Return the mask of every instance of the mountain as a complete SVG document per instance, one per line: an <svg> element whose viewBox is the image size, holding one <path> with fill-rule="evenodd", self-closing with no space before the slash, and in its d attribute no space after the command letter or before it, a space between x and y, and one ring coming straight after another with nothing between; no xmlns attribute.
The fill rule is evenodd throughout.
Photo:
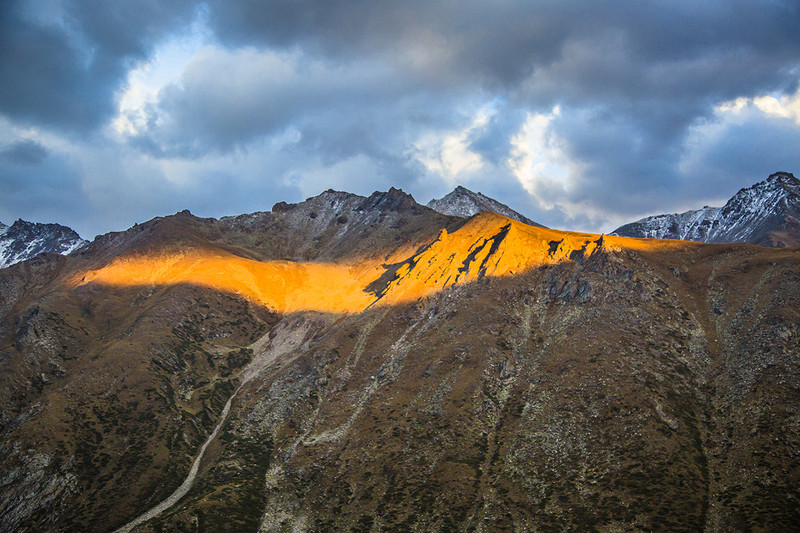
<svg viewBox="0 0 800 533"><path fill-rule="evenodd" d="M659 215L647 217L614 230L613 235L648 238L692 240L702 242L741 242L778 247L800 245L800 181L790 173L778 172L749 188L742 189L722 207L709 207L680 214Z"/></svg>
<svg viewBox="0 0 800 533"><path fill-rule="evenodd" d="M215 220L181 212L100 237L68 257L46 254L0 274L0 531L545 531L550 530L787 531L800 522L800 422L800 250L581 234L533 227L487 211L468 219L437 213L395 189L365 197L331 190L297 204L278 203L270 211Z"/></svg>
<svg viewBox="0 0 800 533"><path fill-rule="evenodd" d="M0 269L44 253L50 253L66 255L86 245L87 241L83 240L73 229L57 224L50 224L32 223L19 219L9 227L0 222Z"/></svg>
<svg viewBox="0 0 800 533"><path fill-rule="evenodd" d="M526 224L538 227L544 227L501 203L480 193L476 193L459 185L451 192L442 198L431 200L426 206L443 214L467 218L483 211L489 211Z"/></svg>

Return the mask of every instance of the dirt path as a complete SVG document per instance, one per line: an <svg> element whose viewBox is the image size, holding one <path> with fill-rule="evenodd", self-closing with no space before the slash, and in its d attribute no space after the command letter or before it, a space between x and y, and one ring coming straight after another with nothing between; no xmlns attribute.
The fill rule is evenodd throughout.
<svg viewBox="0 0 800 533"><path fill-rule="evenodd" d="M219 422L211 434L202 446L184 482L167 498L160 503L117 530L113 533L129 533L132 529L157 516L175 504L184 496L189 492L195 480L200 465L205 452L210 443L215 439L219 431L226 420L233 400L241 388L240 385L228 400L221 413Z"/></svg>
<svg viewBox="0 0 800 533"><path fill-rule="evenodd" d="M296 351L306 341L310 332L327 324L326 320L295 317L294 319L282 321L274 328L275 335L271 339L269 333L249 346L255 353L254 358L242 373L243 381L227 401L221 414L218 424L202 446L184 482L166 499L125 525L114 531L114 533L128 533L138 526L157 516L174 505L187 494L193 485L206 450L209 445L216 437L227 418L232 402L239 392L245 385L279 358Z"/></svg>

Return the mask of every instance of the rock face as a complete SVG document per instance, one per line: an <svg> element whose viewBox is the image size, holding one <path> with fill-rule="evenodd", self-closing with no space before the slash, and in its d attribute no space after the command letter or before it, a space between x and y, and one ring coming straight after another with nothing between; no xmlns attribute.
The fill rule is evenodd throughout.
<svg viewBox="0 0 800 533"><path fill-rule="evenodd" d="M0 268L4 268L21 261L34 257L43 253L50 253L66 255L86 245L87 241L83 240L73 229L57 224L46 224L26 222L20 219L9 227L0 223Z"/></svg>
<svg viewBox="0 0 800 533"><path fill-rule="evenodd" d="M476 193L458 185L454 190L442 198L431 200L426 206L443 214L467 218L483 211L489 211L526 224L538 227L542 226L507 206L480 193Z"/></svg>
<svg viewBox="0 0 800 533"><path fill-rule="evenodd" d="M800 245L800 181L789 173L779 172L749 188L742 189L728 201L724 207L708 207L679 214L658 215L645 218L618 228L611 234L629 237L690 240L702 242L739 242L779 247Z"/></svg>
<svg viewBox="0 0 800 533"><path fill-rule="evenodd" d="M0 531L109 531L121 527L167 498L183 481L230 399L227 418L205 451L194 483L182 499L133 531L460 531L635 530L704 531L791 530L800 520L800 252L796 250L589 235L537 228L487 212L468 220L436 213L398 190L361 197L331 190L299 204L279 204L273 211L219 220L196 218L186 211L101 237L71 257L47 255L0 273Z"/></svg>

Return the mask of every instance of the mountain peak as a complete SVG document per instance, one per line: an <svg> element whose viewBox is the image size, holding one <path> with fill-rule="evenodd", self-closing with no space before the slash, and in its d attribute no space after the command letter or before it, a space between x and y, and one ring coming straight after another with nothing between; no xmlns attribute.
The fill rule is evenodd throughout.
<svg viewBox="0 0 800 533"><path fill-rule="evenodd" d="M362 203L356 210L363 211L375 210L386 211L403 211L418 208L419 205L410 194L406 193L400 189L392 187L386 192L376 191L366 199Z"/></svg>
<svg viewBox="0 0 800 533"><path fill-rule="evenodd" d="M10 227L0 224L0 268L4 268L44 253L52 253L66 255L87 244L75 231L68 227L52 223L47 224L30 222L18 218Z"/></svg>
<svg viewBox="0 0 800 533"><path fill-rule="evenodd" d="M767 179L767 181L789 184L796 185L800 184L800 180L798 180L792 173L780 171L770 175Z"/></svg>
<svg viewBox="0 0 800 533"><path fill-rule="evenodd" d="M474 192L459 184L455 189L440 199L433 199L426 206L443 214L467 218L483 211L489 211L518 221L533 226L544 227L505 205L479 192Z"/></svg>
<svg viewBox="0 0 800 533"><path fill-rule="evenodd" d="M618 228L611 234L630 237L692 240L702 242L742 242L776 247L793 246L800 244L800 186L800 181L789 172L777 172L750 187L741 189L722 207L705 207L701 209L679 213L650 216Z"/></svg>

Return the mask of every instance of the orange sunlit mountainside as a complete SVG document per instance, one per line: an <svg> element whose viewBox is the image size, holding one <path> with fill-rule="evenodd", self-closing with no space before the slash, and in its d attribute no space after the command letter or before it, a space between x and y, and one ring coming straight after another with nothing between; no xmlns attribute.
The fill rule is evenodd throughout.
<svg viewBox="0 0 800 533"><path fill-rule="evenodd" d="M308 310L337 313L356 313L374 304L381 305L411 301L431 294L450 286L470 282L485 276L504 276L522 273L535 267L589 256L599 248L663 249L692 246L687 242L642 240L558 231L530 226L485 211L454 232L440 231L437 238L413 254L403 247L392 253L384 263L378 260L344 263L273 261L256 261L219 250L164 251L160 253L119 257L100 269L88 271L77 278L76 284L97 283L114 286L138 286L192 284L239 295L281 313Z"/></svg>
<svg viewBox="0 0 800 533"><path fill-rule="evenodd" d="M86 273L82 283L94 282L114 286L137 286L191 284L240 295L252 301L281 312L312 310L327 312L350 312L363 309L375 299L362 291L364 276L372 273L368 266L363 269L341 265L322 263L299 263L284 261L260 262L221 252L193 250L185 252L166 252L162 254L118 258L106 267Z"/></svg>

